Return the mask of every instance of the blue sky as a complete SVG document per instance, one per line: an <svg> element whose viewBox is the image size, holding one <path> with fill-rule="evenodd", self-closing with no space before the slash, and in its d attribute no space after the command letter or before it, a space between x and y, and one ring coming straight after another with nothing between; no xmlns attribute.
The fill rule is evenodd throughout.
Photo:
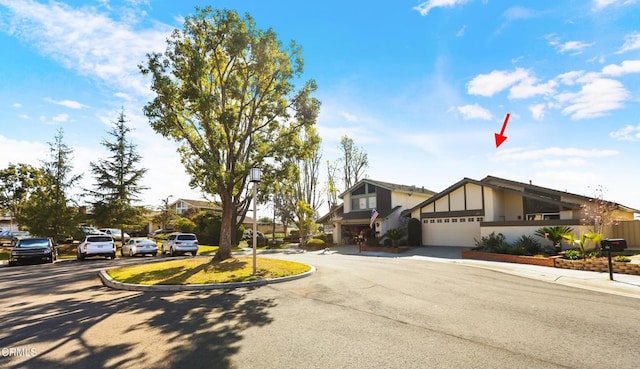
<svg viewBox="0 0 640 369"><path fill-rule="evenodd" d="M106 156L100 143L122 106L135 131L133 136L148 170L144 203L157 206L165 196L202 198L197 190L191 190L172 143L153 133L140 109L153 97L137 68L147 52L164 51L166 37L197 6L209 6L251 13L260 28L274 28L284 44L293 39L302 46L305 63L304 79L316 79L319 88L315 96L323 103L318 125L323 141L323 159L335 160L340 137L346 133L369 154L369 178L441 191L464 177L479 179L491 175L590 196L601 185L608 199L639 209L640 95L640 0L552 1L436 0L424 1L324 1L320 2L244 0L212 2L135 0L65 1L0 0L0 167L19 162L36 164L47 156L48 146L59 126L65 130L65 141L75 149L74 168L85 175L82 186L92 186L89 164ZM512 114L505 132L508 139L496 150L494 138L508 113Z"/></svg>

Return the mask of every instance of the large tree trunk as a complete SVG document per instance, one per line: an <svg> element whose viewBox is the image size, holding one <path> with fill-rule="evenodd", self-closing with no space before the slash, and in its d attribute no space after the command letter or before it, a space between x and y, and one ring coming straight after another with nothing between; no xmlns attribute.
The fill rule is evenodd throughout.
<svg viewBox="0 0 640 369"><path fill-rule="evenodd" d="M232 241L233 225L233 219L235 215L235 211L229 198L222 198L222 218L219 249L218 250L213 258L213 261L222 261L231 258Z"/></svg>

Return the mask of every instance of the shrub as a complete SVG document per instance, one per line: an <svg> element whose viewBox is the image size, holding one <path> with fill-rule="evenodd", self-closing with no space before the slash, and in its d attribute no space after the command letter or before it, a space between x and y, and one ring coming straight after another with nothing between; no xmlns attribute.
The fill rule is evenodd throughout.
<svg viewBox="0 0 640 369"><path fill-rule="evenodd" d="M552 242L554 247L559 250L561 249L561 243L565 235L571 234L573 232L573 228L566 226L548 226L539 229L535 231L535 235L549 240Z"/></svg>
<svg viewBox="0 0 640 369"><path fill-rule="evenodd" d="M578 250L566 250L564 253L564 259L573 260L575 260L582 259L582 253Z"/></svg>
<svg viewBox="0 0 640 369"><path fill-rule="evenodd" d="M540 244L537 240L530 236L526 235L522 235L519 239L514 242L513 248L517 250L518 254L527 255L533 255L542 253L542 248Z"/></svg>
<svg viewBox="0 0 640 369"><path fill-rule="evenodd" d="M510 246L505 240L505 236L501 233L496 234L493 232L488 236L482 237L480 240L474 239L476 247L473 249L480 251L495 253L508 253L505 251L508 251Z"/></svg>
<svg viewBox="0 0 640 369"><path fill-rule="evenodd" d="M177 219L176 219L174 223L174 226L182 232L186 232L191 233L195 231L197 227L196 223L189 219L187 218L181 217Z"/></svg>
<svg viewBox="0 0 640 369"><path fill-rule="evenodd" d="M617 255L613 260L613 261L618 262L629 262L632 260L628 257L623 255Z"/></svg>
<svg viewBox="0 0 640 369"><path fill-rule="evenodd" d="M323 240L315 238L311 238L306 241L305 245L310 246L324 246L325 244L325 242Z"/></svg>

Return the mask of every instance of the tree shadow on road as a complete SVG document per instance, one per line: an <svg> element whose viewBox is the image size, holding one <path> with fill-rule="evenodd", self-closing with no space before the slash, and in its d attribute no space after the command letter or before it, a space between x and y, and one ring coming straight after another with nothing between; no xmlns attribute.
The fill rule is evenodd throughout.
<svg viewBox="0 0 640 369"><path fill-rule="evenodd" d="M94 286L85 290L85 298L79 298L63 289L56 290L53 282L42 281L53 285L47 295L27 285L18 287L18 292L12 296L14 301L21 294L30 302L23 304L0 304L3 329L0 333L0 347L47 347L30 358L1 358L0 366L38 368L118 368L122 367L195 368L233 368L232 356L238 352L245 329L269 325L272 321L268 311L276 305L272 299L257 298L246 289L219 291L189 292L172 293L115 291L101 286L97 278Z"/></svg>

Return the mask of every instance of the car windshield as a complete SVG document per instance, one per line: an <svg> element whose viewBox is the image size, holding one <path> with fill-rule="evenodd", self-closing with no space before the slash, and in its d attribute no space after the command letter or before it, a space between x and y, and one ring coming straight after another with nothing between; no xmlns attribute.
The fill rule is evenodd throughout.
<svg viewBox="0 0 640 369"><path fill-rule="evenodd" d="M155 242L148 240L141 240L136 242L138 243L136 244L141 245L156 245Z"/></svg>
<svg viewBox="0 0 640 369"><path fill-rule="evenodd" d="M179 240L196 240L196 239L195 235L178 235L177 238Z"/></svg>
<svg viewBox="0 0 640 369"><path fill-rule="evenodd" d="M111 242L112 240L112 238L108 236L91 236L93 237L88 237L87 240L89 242Z"/></svg>
<svg viewBox="0 0 640 369"><path fill-rule="evenodd" d="M45 248L49 246L49 240L45 238L46 239L24 239L20 240L16 246L17 247L26 247Z"/></svg>

